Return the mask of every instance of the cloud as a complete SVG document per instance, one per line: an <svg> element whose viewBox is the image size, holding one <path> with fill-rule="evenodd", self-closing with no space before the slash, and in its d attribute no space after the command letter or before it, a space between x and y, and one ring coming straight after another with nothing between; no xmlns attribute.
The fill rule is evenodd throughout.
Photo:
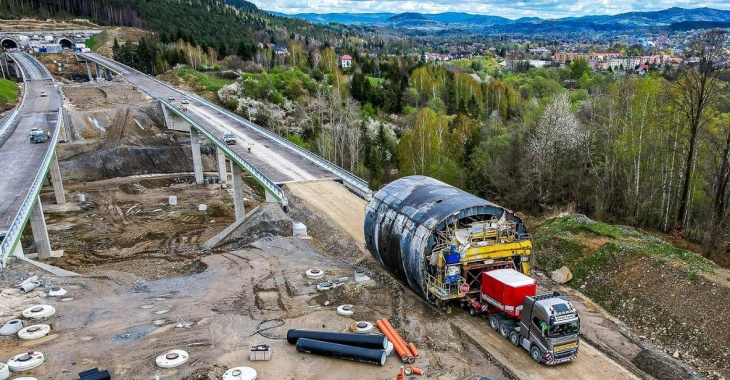
<svg viewBox="0 0 730 380"><path fill-rule="evenodd" d="M578 17L588 15L606 15L637 11L656 11L672 7L693 8L705 7L730 10L730 3L726 0L710 0L706 1L684 0L658 0L647 2L628 0L522 0L518 1L502 0L490 0L483 2L476 2L472 0L388 0L382 1L366 0L252 0L261 9L289 14L302 13L372 13L388 12L392 13L413 12L426 13L459 12L500 16L512 19L524 17L556 18L569 17Z"/></svg>

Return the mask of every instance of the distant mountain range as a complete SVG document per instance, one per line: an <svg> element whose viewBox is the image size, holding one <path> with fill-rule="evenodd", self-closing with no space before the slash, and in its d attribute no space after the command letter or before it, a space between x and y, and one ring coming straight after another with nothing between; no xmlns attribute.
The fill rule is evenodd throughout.
<svg viewBox="0 0 730 380"><path fill-rule="evenodd" d="M703 23L717 27L730 27L730 11L707 8L686 9L674 7L664 10L652 12L632 12L608 16L594 16L570 17L558 19L522 18L513 20L498 16L482 15L454 12L434 14L408 13L397 14L393 13L373 13L361 14L339 13L322 14L306 13L290 15L278 13L276 15L303 19L316 23L337 23L349 25L369 25L387 28L396 28L438 30L459 28L464 30L504 33L521 33L532 34L536 33L594 31L624 31L654 27L668 27L675 29L706 27Z"/></svg>

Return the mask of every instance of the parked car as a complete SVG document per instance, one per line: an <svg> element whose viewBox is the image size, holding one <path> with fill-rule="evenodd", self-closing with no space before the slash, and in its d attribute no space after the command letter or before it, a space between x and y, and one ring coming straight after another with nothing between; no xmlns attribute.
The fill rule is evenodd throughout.
<svg viewBox="0 0 730 380"><path fill-rule="evenodd" d="M189 104L189 100L185 97L184 96L181 100L181 104Z"/></svg>
<svg viewBox="0 0 730 380"><path fill-rule="evenodd" d="M175 100L175 96L171 95L169 97L168 95L168 99L169 101L173 101Z"/></svg>
<svg viewBox="0 0 730 380"><path fill-rule="evenodd" d="M41 91L40 94L41 97L46 97L47 95L46 91Z"/></svg>

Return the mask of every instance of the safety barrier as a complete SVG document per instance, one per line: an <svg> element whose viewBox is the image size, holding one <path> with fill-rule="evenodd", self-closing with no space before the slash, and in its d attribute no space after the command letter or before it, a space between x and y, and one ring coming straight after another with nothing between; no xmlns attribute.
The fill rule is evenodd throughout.
<svg viewBox="0 0 730 380"><path fill-rule="evenodd" d="M245 170L260 184L284 206L288 206L288 201L282 189L250 163L233 150L222 140L193 120L183 112L167 101L161 98L157 98L161 103L170 110L183 119L214 143L220 149L222 149L227 156L238 165Z"/></svg>
<svg viewBox="0 0 730 380"><path fill-rule="evenodd" d="M8 230L0 246L0 254L2 267L5 268L7 264L7 258L11 255L19 241L20 237L34 205L37 200L42 186L45 181L50 165L52 159L55 154L55 149L59 136L62 114L62 108L59 108L57 120L53 135L48 143L50 144L43 161L28 193Z"/></svg>

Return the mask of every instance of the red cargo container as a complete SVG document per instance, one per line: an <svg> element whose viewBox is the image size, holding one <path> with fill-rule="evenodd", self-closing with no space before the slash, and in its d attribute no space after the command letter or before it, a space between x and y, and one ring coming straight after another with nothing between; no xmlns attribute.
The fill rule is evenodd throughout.
<svg viewBox="0 0 730 380"><path fill-rule="evenodd" d="M489 303L505 312L513 317L520 318L525 297L536 295L536 280L513 269L499 269L482 273L481 290L481 300Z"/></svg>

